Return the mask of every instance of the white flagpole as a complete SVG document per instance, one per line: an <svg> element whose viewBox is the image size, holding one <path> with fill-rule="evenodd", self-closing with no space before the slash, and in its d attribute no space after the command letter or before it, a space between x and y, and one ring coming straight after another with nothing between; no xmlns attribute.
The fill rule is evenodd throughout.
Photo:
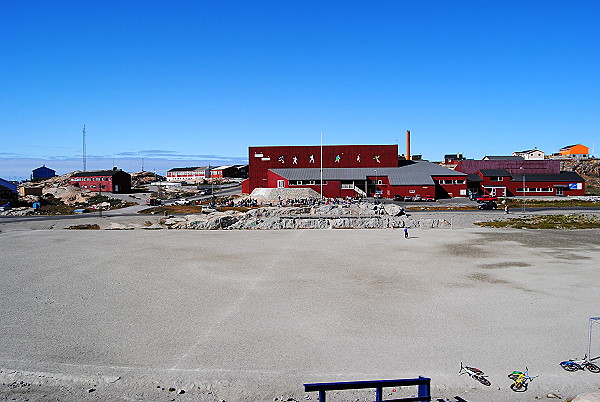
<svg viewBox="0 0 600 402"><path fill-rule="evenodd" d="M321 199L323 199L323 146L322 135L322 131L321 129L320 136L320 187Z"/></svg>

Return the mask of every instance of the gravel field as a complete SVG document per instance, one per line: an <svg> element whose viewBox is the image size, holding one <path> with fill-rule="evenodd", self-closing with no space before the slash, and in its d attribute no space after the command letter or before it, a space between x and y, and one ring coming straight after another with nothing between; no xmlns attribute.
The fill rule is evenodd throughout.
<svg viewBox="0 0 600 402"><path fill-rule="evenodd" d="M165 230L73 231L56 229L98 218L55 219L51 231L47 220L27 220L21 225L0 222L0 245L3 256L0 271L0 384L0 400L75 400L232 401L317 400L317 395L304 393L302 383L415 377L421 375L432 378L434 397L461 396L470 401L522 401L545 398L550 392L567 397L600 389L600 375L587 372L568 373L559 367L560 360L583 356L587 346L588 317L600 315L600 230L548 231L481 229L470 226L474 215L455 214L454 229L411 230L411 238L404 240L402 230L186 231ZM527 367L532 375L540 375L523 395L510 391L507 373ZM485 387L465 376L457 376L461 360L488 373L493 386ZM328 401L374 400L374 393L346 391L328 394ZM600 354L600 325L594 335L592 353ZM386 389L387 399L402 393ZM121 217L136 222L149 217Z"/></svg>

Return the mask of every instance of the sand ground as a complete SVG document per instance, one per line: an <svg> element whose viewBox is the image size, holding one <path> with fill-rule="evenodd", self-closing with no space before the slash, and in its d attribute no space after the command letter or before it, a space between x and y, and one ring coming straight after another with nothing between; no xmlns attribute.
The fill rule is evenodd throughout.
<svg viewBox="0 0 600 402"><path fill-rule="evenodd" d="M125 400L230 401L317 400L317 395L304 393L302 383L402 378L421 375L431 377L434 397L461 396L470 401L536 400L552 392L567 397L600 389L600 375L587 372L568 373L559 367L560 360L583 356L587 346L588 317L600 316L600 230L565 231L468 229L452 230L412 230L408 241L399 230L199 231L143 231L3 230L0 234L0 323L0 400ZM532 375L540 375L525 394L512 393L507 373L527 367ZM493 386L485 387L465 376L457 376L461 360L488 373ZM374 400L374 393L346 391L327 395L329 401ZM592 353L600 354L600 324L594 333ZM402 394L386 388L386 398Z"/></svg>

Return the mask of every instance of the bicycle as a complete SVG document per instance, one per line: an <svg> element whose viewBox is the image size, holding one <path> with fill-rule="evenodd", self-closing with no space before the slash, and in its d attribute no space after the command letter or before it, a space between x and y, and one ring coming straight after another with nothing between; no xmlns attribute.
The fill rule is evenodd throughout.
<svg viewBox="0 0 600 402"><path fill-rule="evenodd" d="M561 362L560 365L564 370L572 372L580 370L584 370L586 369L593 373L600 373L600 367L589 360L588 359L587 353L582 360L578 360L572 359L565 361Z"/></svg>
<svg viewBox="0 0 600 402"><path fill-rule="evenodd" d="M486 378L488 376L484 375L484 372L479 369L472 367L467 366L463 366L463 364L461 361L461 368L459 372L459 375L467 374L468 375L472 378L478 381L482 384L486 386L490 386L491 382Z"/></svg>
<svg viewBox="0 0 600 402"><path fill-rule="evenodd" d="M510 386L511 389L516 392L525 392L528 387L528 382L532 381L539 376L530 377L528 371L527 366L525 372L518 371L514 371L507 376L514 382Z"/></svg>

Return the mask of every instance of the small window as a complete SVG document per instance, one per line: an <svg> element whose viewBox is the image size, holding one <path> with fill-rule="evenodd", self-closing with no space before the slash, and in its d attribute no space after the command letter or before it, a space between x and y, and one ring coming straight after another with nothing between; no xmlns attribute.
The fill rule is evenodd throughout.
<svg viewBox="0 0 600 402"><path fill-rule="evenodd" d="M417 191L413 190L409 190L409 193L413 194L414 193Z"/></svg>

